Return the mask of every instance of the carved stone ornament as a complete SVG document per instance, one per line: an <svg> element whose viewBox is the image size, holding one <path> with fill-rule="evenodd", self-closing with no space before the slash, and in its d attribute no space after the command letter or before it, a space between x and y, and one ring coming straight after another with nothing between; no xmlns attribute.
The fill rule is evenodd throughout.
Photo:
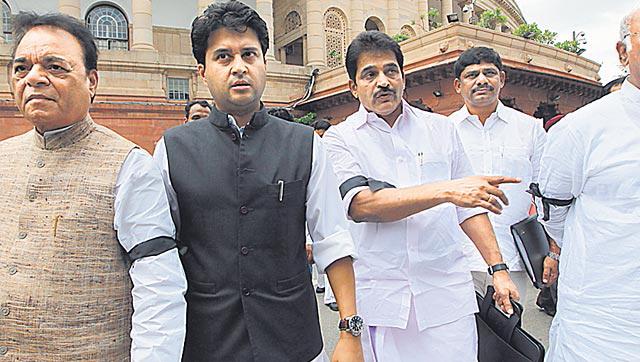
<svg viewBox="0 0 640 362"><path fill-rule="evenodd" d="M449 46L449 42L443 42L439 44L439 49L441 53L445 53L448 50Z"/></svg>
<svg viewBox="0 0 640 362"><path fill-rule="evenodd" d="M571 71L572 73L573 68L570 64L566 64L566 62L564 67L566 71L570 73Z"/></svg>

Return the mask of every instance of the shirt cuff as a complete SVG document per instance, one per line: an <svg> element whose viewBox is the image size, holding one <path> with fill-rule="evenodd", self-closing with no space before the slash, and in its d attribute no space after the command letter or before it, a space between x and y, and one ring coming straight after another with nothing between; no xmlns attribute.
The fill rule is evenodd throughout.
<svg viewBox="0 0 640 362"><path fill-rule="evenodd" d="M458 223L461 224L468 219L474 216L485 213L489 212L485 209L480 207L472 208L468 208L460 207L456 206L456 210L458 219Z"/></svg>
<svg viewBox="0 0 640 362"><path fill-rule="evenodd" d="M353 199L359 192L369 188L366 186L359 186L361 187L356 187L348 191L342 201L345 214L348 220L352 221L354 220L350 217L349 212L350 205Z"/></svg>
<svg viewBox="0 0 640 362"><path fill-rule="evenodd" d="M320 273L325 273L325 269L335 261L348 256L355 260L358 258L351 235L348 230L341 230L320 241L314 241L312 245L312 250L315 262Z"/></svg>

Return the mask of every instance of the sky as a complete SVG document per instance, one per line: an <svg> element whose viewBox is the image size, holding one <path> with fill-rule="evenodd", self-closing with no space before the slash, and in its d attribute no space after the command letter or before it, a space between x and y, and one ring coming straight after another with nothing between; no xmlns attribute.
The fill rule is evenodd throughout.
<svg viewBox="0 0 640 362"><path fill-rule="evenodd" d="M615 46L619 38L619 25L623 17L633 9L640 6L640 0L610 0L606 1L596 0L516 0L528 24L536 22L541 29L548 29L558 33L557 41L571 40L573 31L585 33L587 42L583 47L587 49L582 56L601 64L600 74L603 85L622 74Z"/></svg>

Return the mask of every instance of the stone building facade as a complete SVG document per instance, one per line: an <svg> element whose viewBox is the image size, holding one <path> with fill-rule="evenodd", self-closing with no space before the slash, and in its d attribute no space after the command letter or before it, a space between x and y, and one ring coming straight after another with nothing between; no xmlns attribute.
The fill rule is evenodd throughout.
<svg viewBox="0 0 640 362"><path fill-rule="evenodd" d="M598 64L577 55L510 35L525 19L514 0L308 0L250 0L245 2L256 9L268 24L271 45L267 55L267 85L263 100L267 106L290 106L298 114L312 111L336 123L356 109L357 104L348 92L346 72L343 65L347 45L362 30L381 30L391 35L402 34L410 38L400 44L406 56L407 100L421 102L437 112L448 114L463 104L453 90L453 63L460 53L471 46L482 45L493 47L502 54L507 70L507 85L502 93L503 101L532 114L539 110L567 112L586 104L600 94ZM191 22L212 0L183 0L178 3L166 0L0 0L3 10L3 33L4 43L0 44L0 67L9 62L12 37L9 21L12 14L22 11L66 13L85 22L97 38L101 52L99 66L100 80L97 97L91 111L96 121L151 150L163 130L181 123L183 107L187 99L210 99L209 93L197 74L189 37ZM29 130L30 125L20 117L11 98L6 73L0 71L0 140ZM473 26L483 11L501 8L508 21L492 30Z"/></svg>

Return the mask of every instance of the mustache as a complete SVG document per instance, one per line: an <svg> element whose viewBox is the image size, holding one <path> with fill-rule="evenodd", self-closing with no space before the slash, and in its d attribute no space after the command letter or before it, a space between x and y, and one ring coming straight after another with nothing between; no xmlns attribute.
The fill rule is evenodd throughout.
<svg viewBox="0 0 640 362"><path fill-rule="evenodd" d="M473 88L472 89L472 93L474 93L480 90L487 90L492 91L495 89L492 85L488 84L482 84L484 85L479 85Z"/></svg>
<svg viewBox="0 0 640 362"><path fill-rule="evenodd" d="M382 93L390 93L393 95L397 94L395 93L397 92L393 89L389 87L382 87L373 94L374 98L378 98Z"/></svg>

